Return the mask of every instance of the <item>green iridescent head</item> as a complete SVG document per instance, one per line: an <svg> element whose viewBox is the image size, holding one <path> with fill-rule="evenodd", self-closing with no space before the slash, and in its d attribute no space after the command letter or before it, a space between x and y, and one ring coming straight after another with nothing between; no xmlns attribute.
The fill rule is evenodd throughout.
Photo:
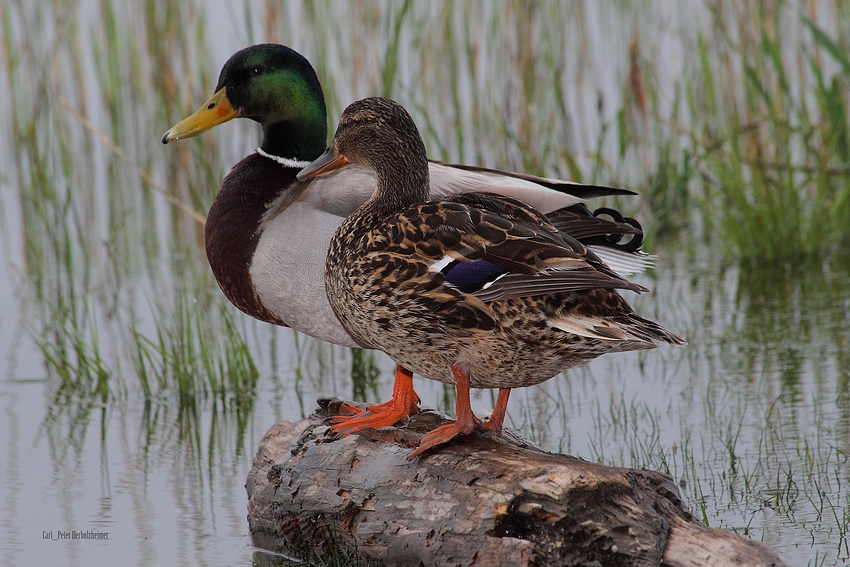
<svg viewBox="0 0 850 567"><path fill-rule="evenodd" d="M170 129L163 137L163 143L198 135L217 125L237 117L251 118L263 125L264 135L262 147L265 152L283 157L310 160L321 154L325 147L327 138L327 117L323 91L313 68L303 56L288 47L274 44L262 44L249 47L234 54L223 67L214 94L193 114Z"/></svg>

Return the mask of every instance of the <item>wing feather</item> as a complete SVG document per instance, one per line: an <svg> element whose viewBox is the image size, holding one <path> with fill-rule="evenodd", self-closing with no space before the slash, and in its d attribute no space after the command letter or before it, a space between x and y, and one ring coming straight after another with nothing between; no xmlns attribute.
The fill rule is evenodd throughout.
<svg viewBox="0 0 850 567"><path fill-rule="evenodd" d="M518 200L500 195L479 192L457 195L447 201L417 205L401 213L401 233L404 237L396 240L398 246L406 251L412 249L423 258L434 278L438 272L448 284L456 285L482 301L535 296L595 288L647 291L644 287L625 279L612 270L591 251L576 239L560 231L541 213ZM465 268L453 274L451 270L457 264L445 262L446 256L460 263L484 262L487 266L479 270Z"/></svg>

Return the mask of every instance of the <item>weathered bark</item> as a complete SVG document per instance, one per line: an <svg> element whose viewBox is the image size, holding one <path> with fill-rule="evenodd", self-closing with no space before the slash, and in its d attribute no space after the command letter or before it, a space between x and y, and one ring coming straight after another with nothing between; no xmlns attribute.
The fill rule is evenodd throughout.
<svg viewBox="0 0 850 567"><path fill-rule="evenodd" d="M403 427L368 430L336 441L326 437L327 401L323 410L300 422L282 421L272 426L261 442L247 483L250 533L256 547L293 552L315 551L333 540L343 548L358 548L360 554L395 564L454 566L596 565L737 566L785 565L766 545L724 531L704 528L685 508L672 478L650 471L608 467L541 450L522 440L477 432L457 443L450 443L410 462L406 460L422 433L438 425L442 418L429 411L418 415ZM339 403L329 402L332 414Z"/></svg>

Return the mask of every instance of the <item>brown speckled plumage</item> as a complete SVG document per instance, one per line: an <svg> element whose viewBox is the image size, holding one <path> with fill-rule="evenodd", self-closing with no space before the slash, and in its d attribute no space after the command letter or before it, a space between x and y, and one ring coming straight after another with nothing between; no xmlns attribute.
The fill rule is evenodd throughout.
<svg viewBox="0 0 850 567"><path fill-rule="evenodd" d="M345 327L363 343L386 352L397 362L426 377L453 384L453 365L460 365L469 371L471 387L508 388L533 385L605 353L652 348L659 342L683 345L683 341L649 320L639 318L615 289L644 290L611 271L579 242L558 232L543 215L515 200L492 194L464 195L448 201L428 202L428 171L424 147L411 118L398 104L376 97L352 104L344 113L332 147L335 155L376 170L377 190L371 199L343 222L332 241L326 265L326 286L330 302ZM510 271L488 287L466 293L448 282L438 262L446 256L464 263L481 259Z"/></svg>
<svg viewBox="0 0 850 567"><path fill-rule="evenodd" d="M243 311L262 320L292 328L320 339L348 346L363 346L343 328L325 296L324 261L332 235L343 219L368 199L374 184L374 174L365 167L351 167L307 183L292 182L298 170L315 158L325 149L327 115L321 86L311 64L299 54L283 45L263 44L248 47L234 54L223 67L214 93L193 113L163 134L163 143L192 137L239 116L263 125L262 147L234 167L211 209L206 226L207 256L220 287L231 301ZM643 231L637 222L609 209L589 210L583 199L634 193L622 189L585 185L474 166L429 162L431 200L449 199L475 206L472 195L465 201L450 196L467 192L484 190L521 199L550 216L553 225L592 248L610 267L625 275L645 270L653 263L650 257L640 252ZM393 424L409 415L418 403L409 371L398 367L392 403L375 406L335 431L346 433L367 427ZM477 297L484 302L536 290L528 281L521 287L508 276L485 292L478 289ZM492 201L502 216L510 214ZM586 284L580 279L572 278L579 287Z"/></svg>

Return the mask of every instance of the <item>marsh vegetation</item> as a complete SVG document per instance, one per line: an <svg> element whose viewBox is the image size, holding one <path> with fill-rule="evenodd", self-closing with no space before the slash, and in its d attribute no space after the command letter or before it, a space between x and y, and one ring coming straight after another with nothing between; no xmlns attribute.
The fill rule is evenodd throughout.
<svg viewBox="0 0 850 567"><path fill-rule="evenodd" d="M257 440L274 420L309 415L319 395L382 401L390 395L393 363L381 354L355 352L251 320L227 303L209 272L203 251L202 220L227 170L258 145L258 126L247 121L232 122L194 140L162 147L159 136L211 95L220 67L233 51L269 40L291 46L313 62L325 89L332 131L343 107L356 98L377 94L394 97L412 112L432 157L634 189L641 197L610 201L645 225L658 268L636 279L654 291L633 300L636 310L689 340L689 348L610 356L536 387L515 392L508 423L545 447L605 463L661 470L677 480L690 506L706 523L766 541L791 565L838 565L850 559L850 151L850 6L841 1L559 2L160 2L7 0L0 4L0 138L0 352L5 370L0 388L3 488L0 539L6 564L47 563L82 565L138 557L141 564L250 564L252 551L246 535L244 481ZM99 528L112 534L107 542L42 542L42 530ZM418 380L423 403L451 412L452 390ZM494 393L484 392L473 402L479 412L492 406Z"/></svg>

